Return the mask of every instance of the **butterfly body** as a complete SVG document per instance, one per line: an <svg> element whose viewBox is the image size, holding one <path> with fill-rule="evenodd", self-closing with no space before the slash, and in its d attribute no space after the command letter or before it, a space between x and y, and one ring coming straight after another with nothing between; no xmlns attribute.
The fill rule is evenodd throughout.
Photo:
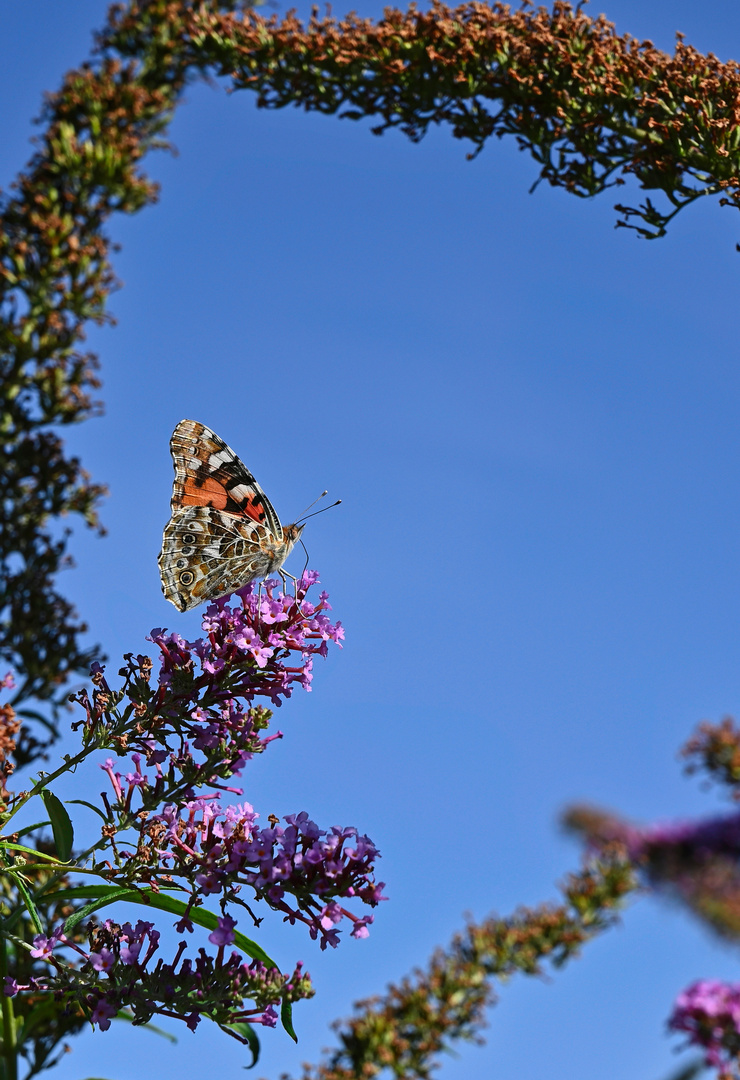
<svg viewBox="0 0 740 1080"><path fill-rule="evenodd" d="M175 467L175 478L171 503L172 517L165 528L159 564L164 595L181 611L231 592L255 580L280 572L284 562L302 532L303 525L282 526L271 504L250 472L233 451L210 429L196 421L184 420L176 426L170 445Z"/></svg>

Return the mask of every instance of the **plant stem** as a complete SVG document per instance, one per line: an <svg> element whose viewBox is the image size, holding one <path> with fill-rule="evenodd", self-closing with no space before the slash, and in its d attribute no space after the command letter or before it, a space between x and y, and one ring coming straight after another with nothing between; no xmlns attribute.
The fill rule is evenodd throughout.
<svg viewBox="0 0 740 1080"><path fill-rule="evenodd" d="M17 1055L16 1028L13 1004L13 999L3 993L5 979L8 974L7 955L7 943L4 936L0 936L0 997L2 1001L2 1080L17 1080Z"/></svg>
<svg viewBox="0 0 740 1080"><path fill-rule="evenodd" d="M33 797L38 794L60 775L72 770L90 754L100 748L95 744L90 744L72 757L66 755L61 765L54 771L36 781L31 790L18 799L11 810L2 817L2 828L7 831L7 825L19 810Z"/></svg>

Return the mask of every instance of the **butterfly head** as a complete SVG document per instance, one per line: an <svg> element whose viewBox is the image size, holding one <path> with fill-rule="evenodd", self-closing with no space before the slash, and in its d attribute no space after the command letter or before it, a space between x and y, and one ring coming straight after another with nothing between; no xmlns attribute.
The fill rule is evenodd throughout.
<svg viewBox="0 0 740 1080"><path fill-rule="evenodd" d="M283 527L283 538L285 543L291 547L299 540L303 530L305 527L305 523L301 524L295 523Z"/></svg>

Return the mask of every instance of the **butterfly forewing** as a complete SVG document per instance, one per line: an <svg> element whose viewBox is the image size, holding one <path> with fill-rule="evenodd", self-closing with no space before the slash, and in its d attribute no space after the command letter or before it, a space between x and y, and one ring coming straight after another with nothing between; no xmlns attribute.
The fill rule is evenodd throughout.
<svg viewBox="0 0 740 1080"><path fill-rule="evenodd" d="M185 506L207 506L236 515L240 514L266 526L276 539L282 539L281 524L270 502L250 472L230 447L205 425L189 420L183 420L176 426L170 445L175 467L175 478L171 503L173 513Z"/></svg>

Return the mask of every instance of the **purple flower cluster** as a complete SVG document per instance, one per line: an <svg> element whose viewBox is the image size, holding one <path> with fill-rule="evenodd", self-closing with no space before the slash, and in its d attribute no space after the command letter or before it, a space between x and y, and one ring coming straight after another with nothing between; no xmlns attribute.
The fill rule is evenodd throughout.
<svg viewBox="0 0 740 1080"><path fill-rule="evenodd" d="M208 939L219 948L215 958L201 948L194 960L184 957L186 943L181 941L172 963L149 964L159 947L159 934L151 922L116 924L109 920L90 931L90 949L86 951L64 936L60 928L48 937L39 934L34 940L30 956L49 961L56 972L22 987L12 979L6 979L4 992L7 997L27 989L41 990L82 1001L91 1022L106 1031L121 1008L131 1009L135 1024L145 1024L156 1014L179 1018L193 1031L204 1015L223 1026L245 1021L274 1028L282 1001L296 1001L314 995L309 976L299 963L291 976L256 961L247 965L237 951L226 958L223 949L234 941L235 920L227 917L218 920L218 928ZM53 951L62 947L73 950L81 960L79 968L63 965Z"/></svg>
<svg viewBox="0 0 740 1080"><path fill-rule="evenodd" d="M735 812L701 821L660 824L639 830L630 827L626 842L630 856L641 868L648 882L688 906L722 936L736 938L740 932L740 814Z"/></svg>
<svg viewBox="0 0 740 1080"><path fill-rule="evenodd" d="M229 674L237 674L229 683L230 692L250 702L257 696L268 697L273 705L280 706L283 698L290 698L295 682L307 690L311 690L313 655L327 656L329 640L340 645L345 635L341 623L332 624L325 611L330 610L327 592L320 592L318 605L314 605L306 599L307 590L318 582L318 573L307 570L297 584L295 596L276 591L278 580L267 580L257 591L252 583L235 593L241 600L241 607L232 607L227 596L208 606L201 625L207 636L190 643L177 634L158 629L152 631L150 640L161 649L162 659L158 682L160 688L171 688L177 697L184 688L178 684L178 673L192 671L194 656L198 660L201 672L197 687L218 685ZM301 662L289 666L284 662L296 653Z"/></svg>
<svg viewBox="0 0 740 1080"><path fill-rule="evenodd" d="M249 804L230 806L223 813L213 799L199 798L181 806L169 805L146 823L146 834L156 841L156 858L167 865L167 875L196 883L191 894L192 902L203 896L233 894L245 884L253 889L255 896L283 914L287 922L304 922L313 938L319 938L322 948L339 944L338 924L346 917L352 924L351 937L366 938L373 915L357 916L338 903L337 898L359 900L373 907L385 898L382 894L383 883L374 883L372 876L377 850L367 836L361 836L355 828L320 830L305 812L285 817L287 828L274 823L268 828L255 828L257 815Z"/></svg>
<svg viewBox="0 0 740 1080"><path fill-rule="evenodd" d="M257 899L284 915L286 921L305 923L313 939L320 938L322 948L340 943L336 926L344 917L352 923L351 937L365 938L374 917L356 915L337 903L337 898L358 900L374 907L383 899L383 884L373 881L374 861L379 853L371 840L352 827L322 830L303 812L285 817L286 828L273 817L269 829L255 826L259 815L248 802L221 807L218 793L166 803L158 814L135 814L131 827L139 832L139 841L134 850L119 849L119 869L109 880L169 887L175 881L188 891L190 905L215 894L226 901L248 885ZM118 805L132 812L134 792L139 792L147 806L147 794L163 781L160 773L154 782L141 769L141 755L133 754L134 770L124 775L116 771L114 759L108 759L101 767L108 774Z"/></svg>
<svg viewBox="0 0 740 1080"><path fill-rule="evenodd" d="M659 823L651 826L637 827L607 813L587 807L576 807L569 811L567 819L571 826L585 833L592 848L602 852L615 843L623 847L648 884L689 907L723 936L735 939L740 935L740 814L736 811L702 820Z"/></svg>
<svg viewBox="0 0 740 1080"><path fill-rule="evenodd" d="M292 923L303 922L322 947L339 944L338 923L349 920L353 938L366 937L373 917L354 914L337 901L355 900L375 907L382 899L382 885L373 880L376 846L354 828L322 830L304 812L286 817L283 827L272 817L268 828L256 827L258 815L247 802L222 809L219 801L224 779L240 774L246 762L281 734L263 737L271 715L269 710L251 703L258 694L280 703L296 683L310 689L312 655L326 653L329 642L343 638L342 626L328 621L328 595L323 591L316 606L305 597L319 576L314 571L301 576L294 597L276 591L276 583L269 581L257 592L251 584L239 592L241 606L232 606L226 597L209 606L203 619L204 637L192 643L159 629L150 636L162 654L156 686L151 687L152 661L129 656L125 692L129 702L121 719L128 722L124 744L130 752L128 771L110 757L101 766L109 777L114 799L106 803L109 813L126 817L127 828L139 834L135 846L117 845L117 867L108 878L119 883L183 889L191 905L216 894L224 905L245 887ZM125 694L111 691L98 664L92 674L96 689L90 720L102 700L106 711L94 723L115 722L113 704ZM225 790L241 796L241 789L227 786ZM285 661L299 653L300 663Z"/></svg>
<svg viewBox="0 0 740 1080"><path fill-rule="evenodd" d="M297 684L310 691L314 655L326 656L330 641L340 645L345 633L340 622L332 623L325 612L331 609L324 591L315 605L307 599L308 590L319 581L317 572L307 571L296 584L295 596L276 591L278 582L269 580L256 591L252 583L236 593L242 603L232 606L227 596L208 606L202 624L205 635L192 642L160 628L153 630L149 638L160 650L160 666L154 686L152 661L147 656L126 654L127 666L119 672L126 679L122 690L114 691L106 680L102 665L94 664L91 673L95 688L91 702L85 689L73 697L85 710L84 735L87 742L99 742L106 736L124 752L134 750L145 756L149 766L170 762L169 783L176 768L193 788L238 774L246 762L282 733L263 738L271 713L253 702L260 696L278 707Z"/></svg>
<svg viewBox="0 0 740 1080"><path fill-rule="evenodd" d="M624 831L629 854L635 860L654 857L659 853L670 851L688 860L697 861L716 856L726 856L740 860L740 813L736 812L699 821L693 821L661 823L640 829L626 827Z"/></svg>
<svg viewBox="0 0 740 1080"><path fill-rule="evenodd" d="M740 984L728 984L713 980L702 980L694 983L679 995L675 1003L674 1010L669 1020L669 1028L688 1034L689 1044L704 1049L707 1064L721 1069L724 1075L731 1067L740 1065Z"/></svg>
<svg viewBox="0 0 740 1080"><path fill-rule="evenodd" d="M625 847L629 858L641 868L652 884L678 884L681 879L690 880L707 869L714 870L720 865L727 869L735 868L740 872L740 811L697 821L664 822L641 827L627 823L612 815L587 808L576 808L569 813L569 820L580 830L585 832L592 848L602 850L615 842Z"/></svg>

